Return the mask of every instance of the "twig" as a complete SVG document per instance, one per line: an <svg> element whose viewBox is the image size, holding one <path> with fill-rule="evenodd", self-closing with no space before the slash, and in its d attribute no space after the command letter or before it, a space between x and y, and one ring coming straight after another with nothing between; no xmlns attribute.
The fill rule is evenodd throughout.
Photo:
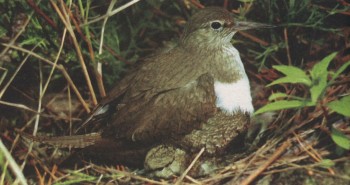
<svg viewBox="0 0 350 185"><path fill-rule="evenodd" d="M33 8L35 12L39 14L41 18L45 19L46 22L52 27L57 30L58 27L57 26L55 22L49 17L37 6L33 0L27 0L27 4Z"/></svg>
<svg viewBox="0 0 350 185"><path fill-rule="evenodd" d="M345 180L348 182L350 182L350 177L348 175L334 174L329 173L315 169L314 171L322 175L326 175L334 178L337 178Z"/></svg>
<svg viewBox="0 0 350 185"><path fill-rule="evenodd" d="M136 3L140 1L141 0L133 0L125 4L114 10L109 14L106 14L97 18L93 20L83 24L84 25L89 24L100 21L101 20L105 18L106 17L110 17L123 10ZM82 26L81 24L80 26Z"/></svg>
<svg viewBox="0 0 350 185"><path fill-rule="evenodd" d="M91 111L87 104L85 102L74 83L67 72L64 68L61 64L56 67L59 69L61 69L62 74L63 74L70 85L73 89L73 90L76 94L78 98L87 112L90 113Z"/></svg>
<svg viewBox="0 0 350 185"><path fill-rule="evenodd" d="M185 178L192 182L192 183L197 184L203 184L201 182L189 176L185 176Z"/></svg>
<svg viewBox="0 0 350 185"><path fill-rule="evenodd" d="M67 92L68 97L69 113L68 117L69 119L69 134L72 135L72 128L73 130L72 126L73 127L72 123L73 125L72 120L72 104L71 91L69 86L68 85Z"/></svg>
<svg viewBox="0 0 350 185"><path fill-rule="evenodd" d="M291 142L288 140L286 140L275 152L265 163L256 170L247 178L242 182L239 184L243 185L247 185L249 184L256 178L272 163L291 145Z"/></svg>
<svg viewBox="0 0 350 185"><path fill-rule="evenodd" d="M99 86L100 92L101 90L101 95L104 96L106 95L106 93L103 87L102 74L102 65L100 61L98 61L97 66L97 72L98 80L100 85ZM104 20L102 25L101 32L100 42L99 51L99 55L102 55L103 50L103 44L104 38L105 26L109 17L107 16ZM116 0L112 0L107 10L107 15L110 14L111 13L114 6L117 1Z"/></svg>
<svg viewBox="0 0 350 185"><path fill-rule="evenodd" d="M179 178L175 184L176 185L182 184L180 183L182 182L184 178L190 170L191 170L195 163L203 153L204 152L204 148L203 147L200 151L188 167L185 171Z"/></svg>
<svg viewBox="0 0 350 185"><path fill-rule="evenodd" d="M22 172L22 171L7 149L2 142L2 140L0 140L0 151L1 151L3 155L6 159L10 167L15 175L22 185L27 185L27 182L25 177ZM2 171L5 177L6 171ZM4 164L3 166L5 166ZM1 169L3 170L3 168Z"/></svg>
<svg viewBox="0 0 350 185"><path fill-rule="evenodd" d="M317 152L311 145L305 146L303 142L301 141L302 139L299 135L294 132L293 133L293 134L295 137L297 141L303 150L312 158L317 162L320 162L322 160L322 156L319 154ZM335 173L333 169L329 168L327 168L330 173L334 175Z"/></svg>
<svg viewBox="0 0 350 185"><path fill-rule="evenodd" d="M4 45L6 46L2 51L0 54L0 58L4 57L2 56L5 55L10 48L9 46L13 45L18 38L25 30L25 29L29 22L33 14L33 12L30 13L32 14L30 14L25 22L18 33L15 36L9 43L10 44Z"/></svg>
<svg viewBox="0 0 350 185"><path fill-rule="evenodd" d="M228 0L224 0L223 6L226 10L228 6Z"/></svg>
<svg viewBox="0 0 350 185"><path fill-rule="evenodd" d="M95 93L93 88L92 85L89 74L88 73L86 65L81 51L76 37L72 26L67 15L68 15L64 7L62 7L62 12L63 10L64 16L62 13L55 2L51 0L50 1L51 3L58 15L70 34L71 37L73 41L73 44L77 53L78 58L83 71L86 82L91 95L92 101L94 105L97 105L97 101ZM64 2L62 1L60 1L61 5L63 6Z"/></svg>
<svg viewBox="0 0 350 185"><path fill-rule="evenodd" d="M287 28L284 28L284 37L286 45L286 50L287 54L288 62L289 65L293 65L292 64L290 53L289 44L288 39Z"/></svg>
<svg viewBox="0 0 350 185"><path fill-rule="evenodd" d="M43 88L43 82L42 67L42 63L38 63L39 65L39 94L38 103L37 112L39 112L41 111L42 103L43 93L44 95ZM40 114L36 114L35 116L35 120L33 132L32 136L36 136L39 126ZM28 149L26 156L28 156L30 152L31 153L34 143L31 143ZM26 164L27 160L23 160L21 167L21 169L25 169L24 168ZM26 157L25 159L27 159Z"/></svg>
<svg viewBox="0 0 350 185"><path fill-rule="evenodd" d="M1 90L0 95L0 99L1 99L3 95L14 79L20 70L27 60L29 58L30 54L27 54L27 55L19 65L16 69L14 73L13 74L5 85ZM32 48L31 52L32 52L38 47L39 43L37 44Z"/></svg>
<svg viewBox="0 0 350 185"><path fill-rule="evenodd" d="M169 183L163 182L162 182L154 180L139 176L129 172L125 171L123 171L115 169L106 169L102 167L98 166L93 166L97 169L100 170L104 170L104 171L106 170L111 173L115 174L116 173L120 173L133 179L140 180L148 183L160 185L165 185Z"/></svg>
<svg viewBox="0 0 350 185"><path fill-rule="evenodd" d="M58 178L56 176L56 179L54 179L54 183L56 183L68 177L74 173L78 173L84 171L85 171L93 167L95 165L91 164L86 166L85 166L80 169L76 170L70 172L65 174L62 176Z"/></svg>
<svg viewBox="0 0 350 185"><path fill-rule="evenodd" d="M240 34L245 37L251 40L264 46L268 46L269 44L269 43L261 39L254 36L243 31L239 31Z"/></svg>
<svg viewBox="0 0 350 185"><path fill-rule="evenodd" d="M58 178L55 176L55 175L58 169L58 167L55 163L55 165L53 165L51 172L50 174L49 172L50 176L50 177L48 181L48 184L52 184L52 181Z"/></svg>
<svg viewBox="0 0 350 185"><path fill-rule="evenodd" d="M90 109L81 95L74 83L71 79L69 75L66 71L63 65L58 65L55 67L60 70L66 79L68 83L73 89L78 98L86 111L89 113L91 111ZM55 66L55 65L56 64L51 61L37 54L23 48L13 45L2 43L1 45L7 46L7 47L15 49L21 51L25 53L29 53L32 56L50 65Z"/></svg>
<svg viewBox="0 0 350 185"><path fill-rule="evenodd" d="M191 3L197 7L201 9L205 8L205 6L201 4L198 0L190 0Z"/></svg>
<svg viewBox="0 0 350 185"><path fill-rule="evenodd" d="M44 178L45 174L44 176L42 175L41 174L37 167L35 166L37 165L33 165L33 166L35 170L35 172L37 176L38 180L38 184L43 185L44 185L45 180L45 176Z"/></svg>
<svg viewBox="0 0 350 185"><path fill-rule="evenodd" d="M234 176L236 177L232 179L231 182L235 182L249 167L253 166L253 164L256 165L256 159L261 156L268 151L270 151L274 145L275 146L281 139L276 138L268 141L257 151L256 151L254 155L253 153L251 157L249 156L246 158L244 159L247 160L247 164L243 167L239 168L236 169L239 169L239 173L236 173L238 174Z"/></svg>
<svg viewBox="0 0 350 185"><path fill-rule="evenodd" d="M13 103L2 101L0 99L0 104L12 107L14 107L26 110L34 113L38 114L41 112L36 112L38 111L32 109L25 105L21 104Z"/></svg>
<svg viewBox="0 0 350 185"><path fill-rule="evenodd" d="M127 172L121 171L119 172L126 174L130 177L134 179L139 180L153 184L164 185L169 183L163 182L161 182L150 179L143 177L132 174Z"/></svg>
<svg viewBox="0 0 350 185"><path fill-rule="evenodd" d="M58 61L62 51L64 45L64 41L66 37L67 29L65 28L63 32L63 34L60 47L58 53L57 53L55 61L54 60L54 65L53 65L49 75L49 77L48 77L43 89L43 92L46 92L47 89L51 78L52 78L52 76L57 66Z"/></svg>
<svg viewBox="0 0 350 185"><path fill-rule="evenodd" d="M294 163L292 162L300 161L309 157L308 155L303 155L305 156L298 157L297 159L293 158L294 159L289 160L285 163L281 163L277 165L273 165L270 167L275 168L277 168L278 169L267 171L263 173L264 175L277 173L286 172L293 170L300 169L308 169L317 167L321 167L323 165L320 163L318 163L306 165L297 165ZM278 168L279 167L283 165L288 165L292 167L281 168ZM327 152L322 152L321 156L322 155L325 156L330 154ZM340 161L343 159L334 159L336 160L331 160L334 162ZM349 157L348 157L345 158L348 160L350 159Z"/></svg>

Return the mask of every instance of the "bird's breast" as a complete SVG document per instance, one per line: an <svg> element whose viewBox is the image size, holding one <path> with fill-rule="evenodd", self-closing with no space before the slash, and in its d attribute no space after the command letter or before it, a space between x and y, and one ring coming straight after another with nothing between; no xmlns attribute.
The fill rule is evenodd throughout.
<svg viewBox="0 0 350 185"><path fill-rule="evenodd" d="M216 106L222 110L227 113L232 114L239 111L246 112L250 114L254 113L254 108L253 108L249 82L248 78L242 78L237 81L232 83L224 83L217 81L215 81L214 86L215 93L217 98L216 101Z"/></svg>
<svg viewBox="0 0 350 185"><path fill-rule="evenodd" d="M239 52L231 44L229 45L223 46L223 50L228 59L227 64L227 69L234 70L237 72L235 73L231 73L240 76L232 82L223 82L217 79L214 84L214 88L217 99L216 102L216 106L225 112L232 114L239 111L248 112L246 113L253 114L254 110L252 103L252 98L251 96L249 80L245 72L243 64L239 55Z"/></svg>

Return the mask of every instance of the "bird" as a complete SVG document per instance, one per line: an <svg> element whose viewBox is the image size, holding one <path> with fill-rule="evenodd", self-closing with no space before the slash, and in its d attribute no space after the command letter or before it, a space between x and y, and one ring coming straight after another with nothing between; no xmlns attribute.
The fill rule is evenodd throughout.
<svg viewBox="0 0 350 185"><path fill-rule="evenodd" d="M57 137L38 137L26 136L35 141L64 147L83 148L84 153L91 154L98 154L101 158L119 162L140 164L144 163L145 157L150 149L161 144L170 144L191 153L195 152L204 147L207 155L212 156L223 153L239 132L243 132L249 123L250 118L254 111L250 89L250 83L238 51L230 42L237 31L258 28L266 28L270 25L251 22L245 22L236 20L231 12L220 7L207 7L200 10L191 17L185 26L183 33L175 46L150 56L135 70L127 74L110 92L106 97L102 99L83 124L88 124L96 120L103 120L105 126L97 133L84 135Z"/></svg>

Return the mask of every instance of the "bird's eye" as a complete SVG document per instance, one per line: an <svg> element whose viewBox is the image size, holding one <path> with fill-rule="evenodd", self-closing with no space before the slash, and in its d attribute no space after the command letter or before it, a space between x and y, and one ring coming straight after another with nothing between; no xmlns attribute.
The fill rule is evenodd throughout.
<svg viewBox="0 0 350 185"><path fill-rule="evenodd" d="M210 26L211 26L212 29L217 30L221 29L222 28L222 24L220 22L214 21L216 22L212 22Z"/></svg>

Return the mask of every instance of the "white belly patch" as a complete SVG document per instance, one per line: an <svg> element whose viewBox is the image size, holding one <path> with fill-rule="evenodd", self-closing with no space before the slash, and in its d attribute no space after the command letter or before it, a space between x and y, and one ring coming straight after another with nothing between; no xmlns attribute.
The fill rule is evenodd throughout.
<svg viewBox="0 0 350 185"><path fill-rule="evenodd" d="M216 106L228 114L232 114L239 111L248 112L246 113L253 114L254 110L252 103L252 99L250 90L250 86L248 78L245 72L244 67L238 51L231 44L223 46L223 50L232 57L232 63L236 69L240 71L241 77L238 81L231 83L223 83L219 81L215 81L214 85L215 93L217 98L216 102Z"/></svg>
<svg viewBox="0 0 350 185"><path fill-rule="evenodd" d="M249 81L247 77L243 77L243 78L233 83L224 83L217 81L214 84L215 93L217 97L216 104L217 107L226 112L232 114L238 111L242 111L251 114L255 111L254 110L252 103L252 99L250 89Z"/></svg>

